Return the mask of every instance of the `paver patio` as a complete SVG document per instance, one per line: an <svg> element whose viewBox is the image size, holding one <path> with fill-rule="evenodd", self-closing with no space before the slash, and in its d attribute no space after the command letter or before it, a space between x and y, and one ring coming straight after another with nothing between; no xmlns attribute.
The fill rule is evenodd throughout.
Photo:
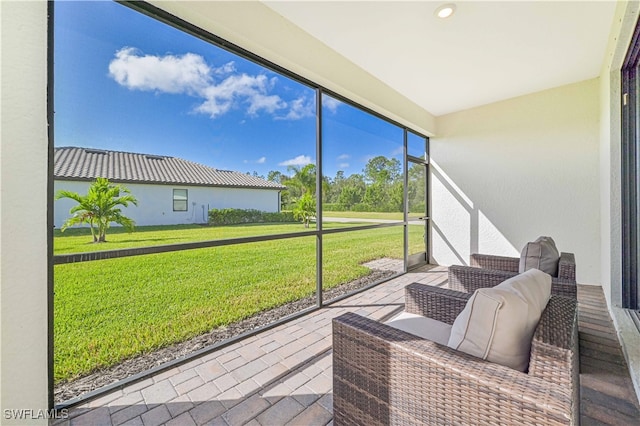
<svg viewBox="0 0 640 426"><path fill-rule="evenodd" d="M403 309L405 285L414 282L446 287L447 267L425 266L368 290L194 360L71 409L69 419L56 423L62 425L233 425L332 425L332 386L331 319L349 310L378 320L386 318ZM608 424L607 417L618 425L640 417L640 411L614 334L604 341L610 347L608 359L581 358L581 363L590 366L582 379L582 424ZM606 329L608 314L605 308L600 287L579 286L580 306L589 313L581 319L581 349L589 347L589 343L583 343L583 333L588 333L590 320L597 321L598 340L592 344L604 344L602 334L615 331ZM604 362L616 365L615 375ZM605 416L600 406L609 407Z"/></svg>

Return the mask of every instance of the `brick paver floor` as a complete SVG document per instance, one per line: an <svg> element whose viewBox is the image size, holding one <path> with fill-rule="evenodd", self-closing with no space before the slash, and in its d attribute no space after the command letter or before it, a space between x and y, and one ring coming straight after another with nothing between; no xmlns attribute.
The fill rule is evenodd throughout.
<svg viewBox="0 0 640 426"><path fill-rule="evenodd" d="M326 425L332 423L332 390L331 319L349 310L379 320L402 310L404 302L404 287L413 281L442 286L446 281L446 267L426 266L299 318L241 341L145 380L117 390L70 410L70 418L58 424L65 426L86 425L232 425ZM403 264L395 265L389 260L383 260L384 264L368 266L383 269L401 269Z"/></svg>
<svg viewBox="0 0 640 426"><path fill-rule="evenodd" d="M56 423L64 426L87 425L95 426L106 425L232 425L270 426L289 425L332 425L332 387L331 320L348 310L380 321L402 310L404 303L404 286L414 282L446 287L447 267L425 266L368 290L184 364L71 409L69 419ZM578 297L579 301L581 365L581 420L584 425L633 424L640 416L637 400L600 287L579 285ZM383 258L378 265L368 265L382 269L402 268Z"/></svg>

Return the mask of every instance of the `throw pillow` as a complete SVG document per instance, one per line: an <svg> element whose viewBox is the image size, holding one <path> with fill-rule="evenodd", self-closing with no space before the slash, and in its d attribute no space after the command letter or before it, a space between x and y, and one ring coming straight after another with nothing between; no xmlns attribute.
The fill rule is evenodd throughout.
<svg viewBox="0 0 640 426"><path fill-rule="evenodd" d="M555 243L551 237L540 237L536 240L526 244L521 253L519 268L520 273L524 272L530 269L535 268L547 273L553 276L557 276L559 259L560 255L556 247Z"/></svg>
<svg viewBox="0 0 640 426"><path fill-rule="evenodd" d="M529 365L531 341L541 315L550 297L551 285L551 276L534 268L508 280L493 288L485 288L476 290L452 326L448 346L459 351L524 372Z"/></svg>

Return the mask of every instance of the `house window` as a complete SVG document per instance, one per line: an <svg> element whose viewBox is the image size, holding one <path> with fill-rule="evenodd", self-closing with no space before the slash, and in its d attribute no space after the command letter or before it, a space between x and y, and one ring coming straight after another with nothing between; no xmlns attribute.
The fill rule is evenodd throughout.
<svg viewBox="0 0 640 426"><path fill-rule="evenodd" d="M188 211L188 189L173 189L173 211Z"/></svg>

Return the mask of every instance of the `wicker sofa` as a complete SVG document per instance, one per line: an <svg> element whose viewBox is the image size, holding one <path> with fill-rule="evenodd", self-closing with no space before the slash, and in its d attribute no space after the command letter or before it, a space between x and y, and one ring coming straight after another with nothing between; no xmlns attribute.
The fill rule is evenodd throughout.
<svg viewBox="0 0 640 426"><path fill-rule="evenodd" d="M479 288L492 287L518 274L520 258L498 256L482 254L471 254L470 266L453 265L449 267L448 284L450 289L471 293ZM558 264L558 275L552 277L552 294L576 298L577 294L575 257L573 253L566 253L562 252Z"/></svg>
<svg viewBox="0 0 640 426"><path fill-rule="evenodd" d="M571 298L552 296L538 324L533 338L528 373L521 372L471 356L353 313L347 313L333 319L333 401L335 425L502 424L526 424L547 425L579 423L579 382L577 320L577 301ZM406 311L418 314L451 324L462 310L471 294L417 284L406 286Z"/></svg>

